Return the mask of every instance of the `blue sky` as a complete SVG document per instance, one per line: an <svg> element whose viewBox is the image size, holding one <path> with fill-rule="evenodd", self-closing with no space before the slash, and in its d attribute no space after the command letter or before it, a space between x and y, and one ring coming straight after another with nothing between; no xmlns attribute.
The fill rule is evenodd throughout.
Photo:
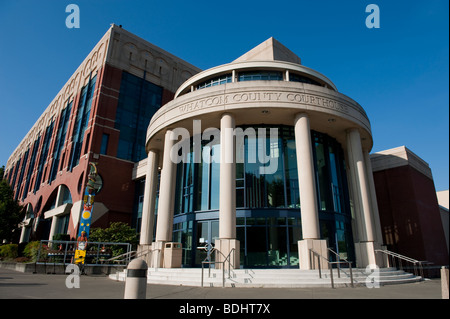
<svg viewBox="0 0 450 319"><path fill-rule="evenodd" d="M425 160L431 166L437 190L449 189L449 0L410 1L394 0L252 1L216 1L88 0L42 0L38 1L0 0L0 166L5 165L10 155L71 75L112 23L120 24L129 31L203 69L230 62L255 46L272 36L301 57L303 64L324 74L334 82L340 92L349 96L362 105L371 120L374 143L373 152L404 145ZM381 28L369 30L365 24L366 16L365 7L372 2L380 7ZM68 14L64 9L72 2L80 7L80 29L68 29L64 23Z"/></svg>

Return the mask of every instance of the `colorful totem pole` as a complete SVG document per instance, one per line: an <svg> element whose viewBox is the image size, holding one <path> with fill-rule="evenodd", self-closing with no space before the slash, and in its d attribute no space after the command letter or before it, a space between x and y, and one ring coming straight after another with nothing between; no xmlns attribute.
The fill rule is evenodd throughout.
<svg viewBox="0 0 450 319"><path fill-rule="evenodd" d="M86 255L87 244L91 223L95 195L101 186L97 182L97 174L98 176L97 168L95 163L89 163L90 167L90 171L88 177L88 181L85 190L83 201L83 211L81 217L78 236L77 243L77 247L75 253L75 264L84 264L85 259Z"/></svg>

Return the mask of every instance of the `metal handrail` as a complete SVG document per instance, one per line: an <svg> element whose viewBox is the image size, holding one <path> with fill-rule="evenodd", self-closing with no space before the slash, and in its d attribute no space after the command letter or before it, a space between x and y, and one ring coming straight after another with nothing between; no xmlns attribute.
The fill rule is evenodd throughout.
<svg viewBox="0 0 450 319"><path fill-rule="evenodd" d="M132 251L125 253L108 259L104 261L115 261L119 259L120 262L127 260L128 260L128 264L129 263L133 254L136 254L136 251ZM121 259L122 257L126 257L125 258ZM136 259L136 256L135 257Z"/></svg>
<svg viewBox="0 0 450 319"><path fill-rule="evenodd" d="M204 264L208 264L208 278L210 278L211 264L221 263L222 265L222 286L225 287L225 265L228 260L228 278L231 278L231 256L232 252L234 257L235 248L232 248L227 256L226 256L219 250L215 248L213 248L208 251L208 255L207 256L202 262L201 283L201 287L203 287L204 279ZM224 258L224 260L222 261L211 260L211 256L214 251L215 251L221 254ZM208 246L205 246L204 249L208 249Z"/></svg>
<svg viewBox="0 0 450 319"><path fill-rule="evenodd" d="M317 256L319 273L319 278L322 278L322 273L321 269L320 258L323 258L328 264L330 269L330 273L331 285L333 289L335 288L334 283L333 269L332 265L334 264L338 265L343 264L348 264L350 273L351 285L352 289L354 286L353 274L352 269L351 262L347 261L348 260L342 261L331 262L328 258L326 258L312 249L310 249L310 261L311 259L311 254ZM314 258L312 258L312 264L315 269L315 265ZM340 278L340 271L338 267L338 278ZM331 252L335 253L334 251Z"/></svg>
<svg viewBox="0 0 450 319"><path fill-rule="evenodd" d="M377 249L375 251L377 254L378 252L394 258L398 258L399 260L400 265L399 269L403 270L402 260L413 264L414 271L414 275L418 277L418 271L417 266L419 267L420 275L423 281L424 277L423 272L423 265L424 261L420 261L400 254L387 250ZM395 259L392 259L395 268L397 268L396 264L395 263ZM388 259L388 265L389 263L389 257Z"/></svg>
<svg viewBox="0 0 450 319"><path fill-rule="evenodd" d="M136 258L138 258L149 255L151 257L146 260L150 260L150 264L147 266L150 268L154 268L156 272L160 266L161 250L160 248L157 248L153 249L148 249L144 251L141 251L138 255L137 253ZM156 250L158 253L158 257L156 265L153 262L153 254Z"/></svg>
<svg viewBox="0 0 450 319"><path fill-rule="evenodd" d="M328 248L328 251L334 254L337 258L337 262L328 262L331 263L335 263L337 264L338 274L339 279L340 277L340 264L343 263L348 264L350 273L351 282L352 288L353 286L353 279L352 266L352 262L349 261L345 258L341 258L339 254L330 248ZM341 261L342 260L344 261Z"/></svg>
<svg viewBox="0 0 450 319"><path fill-rule="evenodd" d="M58 250L52 249L48 251L53 256L57 255L63 258L62 265L69 264L69 262L66 262L67 257L73 256L77 246L77 241L48 240L40 240L39 251L38 249L37 258L35 264L35 273L36 271L36 264L43 264L46 266L52 262L47 262L44 256L44 261L41 261L42 254L44 251L47 252L47 249L42 250L46 244L48 248L49 247L53 247L53 245L64 245L64 250ZM96 250L92 251L90 249L86 252L94 252L96 261L95 264L88 264L91 266L101 266L108 265L104 263L105 259L99 263L100 251L100 246L125 246L127 250L127 253L121 255L129 254L131 251L131 243L103 242L93 242L89 241L88 245L92 247L96 246ZM117 259L118 255L114 257L107 260ZM54 266L57 264L54 259L53 264ZM130 260L128 258L128 263Z"/></svg>

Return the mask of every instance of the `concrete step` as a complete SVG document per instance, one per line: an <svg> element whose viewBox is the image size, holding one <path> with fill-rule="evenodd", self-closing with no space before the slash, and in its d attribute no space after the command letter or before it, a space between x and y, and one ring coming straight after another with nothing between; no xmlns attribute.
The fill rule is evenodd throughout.
<svg viewBox="0 0 450 319"><path fill-rule="evenodd" d="M297 288L320 287L331 287L330 270L323 270L321 279L318 270L282 269L237 269L230 271L230 277L227 270L225 273L225 287L262 287ZM188 286L201 286L201 276L202 272L201 268L187 268L167 269L163 268L155 269L152 268L148 270L147 283L152 284L177 285ZM359 269L353 269L354 286L366 285L366 280L370 274L369 283L375 280L375 283L380 285L395 284L420 281L422 278L406 272L392 268L386 268L378 269L376 273L369 274L365 273L365 269ZM208 269L204 270L203 287L223 287L223 274L222 270L212 269L209 273ZM339 279L337 269L333 269L333 275L335 287L345 287L350 286L350 282L349 269L341 269ZM126 270L109 276L112 280L125 281L126 277Z"/></svg>

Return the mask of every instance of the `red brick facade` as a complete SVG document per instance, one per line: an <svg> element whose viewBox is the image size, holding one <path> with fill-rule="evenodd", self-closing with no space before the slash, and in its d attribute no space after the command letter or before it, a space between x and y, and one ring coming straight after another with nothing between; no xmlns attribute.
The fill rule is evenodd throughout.
<svg viewBox="0 0 450 319"><path fill-rule="evenodd" d="M408 165L374 172L374 179L384 242L388 249L412 258L432 262L436 265L448 265L448 254L438 206L434 184L432 180L412 167Z"/></svg>

